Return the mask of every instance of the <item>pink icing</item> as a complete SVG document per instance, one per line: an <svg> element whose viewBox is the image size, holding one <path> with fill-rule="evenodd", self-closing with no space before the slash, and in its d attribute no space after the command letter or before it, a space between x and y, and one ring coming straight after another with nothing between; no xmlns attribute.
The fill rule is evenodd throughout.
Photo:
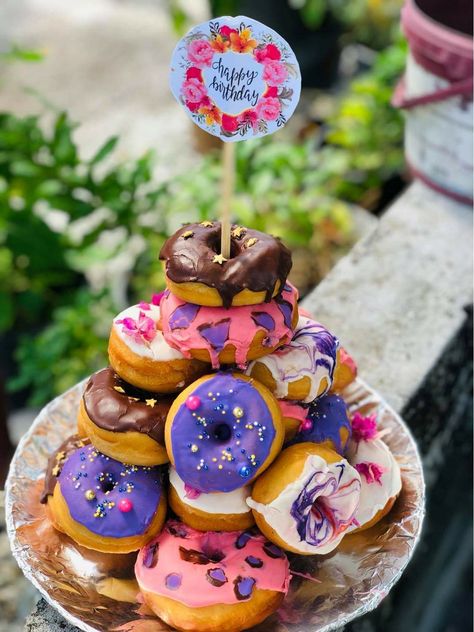
<svg viewBox="0 0 474 632"><path fill-rule="evenodd" d="M349 369L352 375L357 376L357 366L353 358L347 352L344 348L340 347L339 350L339 363L346 365Z"/></svg>
<svg viewBox="0 0 474 632"><path fill-rule="evenodd" d="M177 521L169 521L159 536L140 550L135 567L135 574L141 590L172 598L191 607L202 607L217 604L236 604L249 599L256 588L287 593L290 579L288 560L282 551L263 537L250 532L199 532Z"/></svg>
<svg viewBox="0 0 474 632"><path fill-rule="evenodd" d="M305 420L307 416L308 409L296 403L280 399L278 402L282 415L282 417L286 417L298 420L302 424Z"/></svg>
<svg viewBox="0 0 474 632"><path fill-rule="evenodd" d="M352 437L357 442L363 441L368 441L376 437L377 431L376 413L365 417L358 412L353 415L351 422L352 426Z"/></svg>
<svg viewBox="0 0 474 632"><path fill-rule="evenodd" d="M213 368L220 368L219 353L228 345L235 347L235 363L241 368L245 368L247 363L247 353L256 334L262 330L265 334L264 345L270 347L289 342L293 334L291 319L298 296L297 289L287 282L280 298L274 299L268 303L250 306L232 307L225 310L221 307L194 306L182 300L171 293L166 293L161 302L161 310L163 334L168 344L182 352L185 357L191 357L191 349L208 349ZM177 317L182 311L184 316Z"/></svg>

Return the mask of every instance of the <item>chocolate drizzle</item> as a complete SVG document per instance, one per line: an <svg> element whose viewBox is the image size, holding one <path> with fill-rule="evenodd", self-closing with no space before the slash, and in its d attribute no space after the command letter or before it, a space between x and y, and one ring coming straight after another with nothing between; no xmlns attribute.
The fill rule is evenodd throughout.
<svg viewBox="0 0 474 632"><path fill-rule="evenodd" d="M53 494L57 479L61 471L62 466L70 454L79 448L84 446L90 444L90 440L82 438L77 435L72 435L63 442L55 452L53 452L49 458L45 474L44 487L40 499L40 503L46 504L48 496Z"/></svg>
<svg viewBox="0 0 474 632"><path fill-rule="evenodd" d="M194 564L203 565L209 564L211 560L203 553L194 549L187 549L180 545L179 550L180 558L184 561Z"/></svg>
<svg viewBox="0 0 474 632"><path fill-rule="evenodd" d="M277 281L280 281L280 293L283 288L292 265L291 253L279 239L259 231L233 226L231 237L231 258L221 264L212 263L216 253L220 252L220 242L221 228L219 222L207 222L188 225L180 229L166 241L161 250L159 258L166 261L166 273L170 280L176 283L198 282L216 289L220 295L224 307L229 308L235 295L245 289L257 292L265 292L265 303L271 300ZM183 239L182 234L190 231L194 232L190 238Z"/></svg>
<svg viewBox="0 0 474 632"><path fill-rule="evenodd" d="M84 391L83 401L86 412L93 423L104 430L115 432L122 432L133 431L148 435L158 443L164 446L164 427L167 414L174 397L145 392L130 385L124 381L109 367L101 370L91 376Z"/></svg>

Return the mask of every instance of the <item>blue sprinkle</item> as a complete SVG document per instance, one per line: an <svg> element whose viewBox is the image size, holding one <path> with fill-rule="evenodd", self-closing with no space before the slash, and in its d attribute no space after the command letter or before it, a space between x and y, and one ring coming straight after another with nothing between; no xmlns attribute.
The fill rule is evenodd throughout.
<svg viewBox="0 0 474 632"><path fill-rule="evenodd" d="M237 438L240 438L241 437L241 433L237 432L236 435Z"/></svg>
<svg viewBox="0 0 474 632"><path fill-rule="evenodd" d="M229 452L231 452L231 447L227 447L226 450Z"/></svg>
<svg viewBox="0 0 474 632"><path fill-rule="evenodd" d="M250 477L251 472L250 468L247 466L242 466L239 471L239 475L244 478L247 478L249 475Z"/></svg>
<svg viewBox="0 0 474 632"><path fill-rule="evenodd" d="M241 450L242 455L243 453L244 455L246 451L243 447Z"/></svg>

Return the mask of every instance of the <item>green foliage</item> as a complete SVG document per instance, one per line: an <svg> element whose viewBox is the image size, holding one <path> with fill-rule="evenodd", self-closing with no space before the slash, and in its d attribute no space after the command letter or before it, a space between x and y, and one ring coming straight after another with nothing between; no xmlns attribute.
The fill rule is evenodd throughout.
<svg viewBox="0 0 474 632"><path fill-rule="evenodd" d="M0 53L0 59L4 61L38 62L44 60L44 55L42 52L35 49L26 49L19 46L13 43L9 51L4 52Z"/></svg>

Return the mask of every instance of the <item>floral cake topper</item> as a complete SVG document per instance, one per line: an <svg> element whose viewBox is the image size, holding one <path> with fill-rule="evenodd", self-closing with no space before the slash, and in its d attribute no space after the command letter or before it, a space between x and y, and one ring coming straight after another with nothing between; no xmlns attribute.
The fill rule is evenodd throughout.
<svg viewBox="0 0 474 632"><path fill-rule="evenodd" d="M180 41L174 51L171 64L170 85L175 98L181 103L192 120L204 130L219 137L224 141L237 141L273 133L283 126L294 112L300 96L301 78L298 62L288 43L272 29L250 18L239 16L220 18L203 23L190 30Z"/></svg>

